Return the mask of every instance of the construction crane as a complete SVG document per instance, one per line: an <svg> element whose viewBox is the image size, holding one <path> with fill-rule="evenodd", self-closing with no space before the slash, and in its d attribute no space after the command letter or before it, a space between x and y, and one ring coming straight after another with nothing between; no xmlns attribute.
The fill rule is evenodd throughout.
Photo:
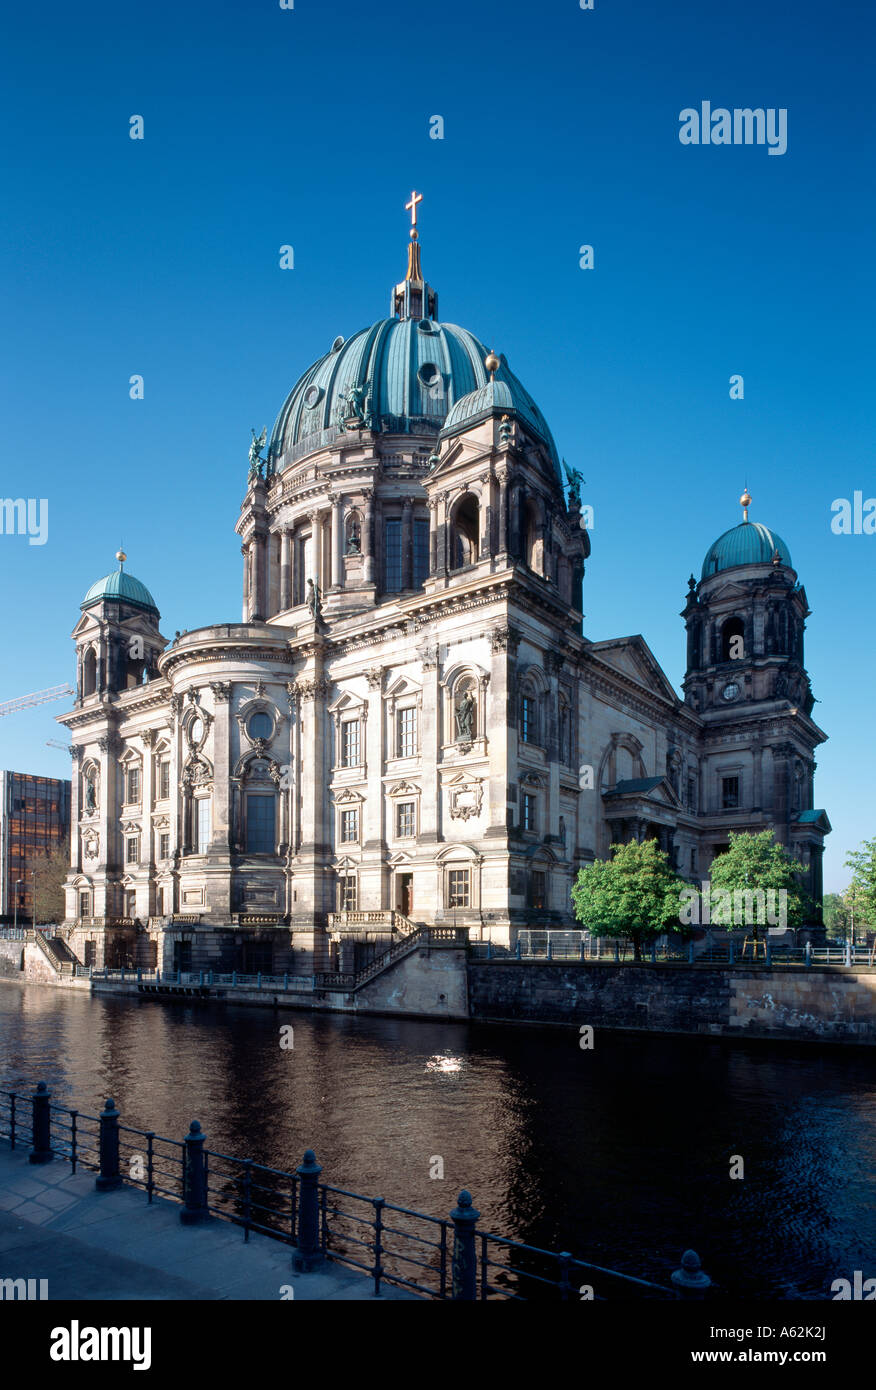
<svg viewBox="0 0 876 1390"><path fill-rule="evenodd" d="M0 703L0 717L12 714L22 710L75 695L75 689L67 683L36 692L8 701Z"/></svg>
<svg viewBox="0 0 876 1390"><path fill-rule="evenodd" d="M71 745L57 740L47 740L45 745L65 751L69 753L71 750Z"/></svg>

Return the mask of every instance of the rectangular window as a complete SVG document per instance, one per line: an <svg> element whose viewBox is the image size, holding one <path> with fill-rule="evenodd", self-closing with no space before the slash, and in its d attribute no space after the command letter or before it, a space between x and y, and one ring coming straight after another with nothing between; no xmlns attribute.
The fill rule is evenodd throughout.
<svg viewBox="0 0 876 1390"><path fill-rule="evenodd" d="M415 821L415 803L411 801L398 803L396 813L397 838L411 838L416 834Z"/></svg>
<svg viewBox="0 0 876 1390"><path fill-rule="evenodd" d="M726 810L738 808L740 804L739 789L739 776L733 777L724 777L722 780L722 809Z"/></svg>
<svg viewBox="0 0 876 1390"><path fill-rule="evenodd" d="M536 797L532 794L524 794L523 803L523 829L526 831L535 831L536 827Z"/></svg>
<svg viewBox="0 0 876 1390"><path fill-rule="evenodd" d="M79 916L86 917L91 915L91 898L89 892L81 892L79 896Z"/></svg>
<svg viewBox="0 0 876 1390"><path fill-rule="evenodd" d="M204 854L208 851L211 835L211 801L207 796L197 800L197 842L199 854Z"/></svg>
<svg viewBox="0 0 876 1390"><path fill-rule="evenodd" d="M448 875L449 901L447 905L451 908L468 908L470 904L470 871L466 869L450 869Z"/></svg>
<svg viewBox="0 0 876 1390"><path fill-rule="evenodd" d="M525 696L522 699L522 736L523 742L535 742L535 732L534 717L535 713L534 702L531 697Z"/></svg>
<svg viewBox="0 0 876 1390"><path fill-rule="evenodd" d="M402 559L401 536L401 520L390 518L384 522L384 588L386 592L399 592L402 588Z"/></svg>
<svg viewBox="0 0 876 1390"><path fill-rule="evenodd" d="M126 799L128 804L134 804L139 803L140 797L140 772L139 768L129 768L127 775L127 794Z"/></svg>
<svg viewBox="0 0 876 1390"><path fill-rule="evenodd" d="M693 776L689 776L687 782L687 801L688 809L692 811L696 811L696 778Z"/></svg>
<svg viewBox="0 0 876 1390"><path fill-rule="evenodd" d="M345 843L358 842L359 836L359 812L357 808L342 811L340 816L341 842Z"/></svg>
<svg viewBox="0 0 876 1390"><path fill-rule="evenodd" d="M139 836L129 836L126 840L126 863L131 864L135 864L139 862Z"/></svg>
<svg viewBox="0 0 876 1390"><path fill-rule="evenodd" d="M416 707L402 709L397 712L397 757L413 757L416 753Z"/></svg>
<svg viewBox="0 0 876 1390"><path fill-rule="evenodd" d="M546 877L544 871L533 871L531 877L531 905L533 909L539 909L543 910L545 906Z"/></svg>
<svg viewBox="0 0 876 1390"><path fill-rule="evenodd" d="M246 798L246 848L248 853L273 853L275 849L275 799L273 795L255 794L248 794Z"/></svg>
<svg viewBox="0 0 876 1390"><path fill-rule="evenodd" d="M338 877L338 911L345 912L356 911L358 899L357 890L357 879L355 874L345 874Z"/></svg>
<svg viewBox="0 0 876 1390"><path fill-rule="evenodd" d="M344 721L341 726L341 766L345 767L360 766L360 723L358 719Z"/></svg>
<svg viewBox="0 0 876 1390"><path fill-rule="evenodd" d="M429 570L429 553L430 531L428 518L424 519L415 518L413 533L413 587L421 587L428 576Z"/></svg>
<svg viewBox="0 0 876 1390"><path fill-rule="evenodd" d="M159 765L158 788L158 799L163 800L169 799L170 793L170 761L162 761Z"/></svg>
<svg viewBox="0 0 876 1390"><path fill-rule="evenodd" d="M163 860L170 858L170 835L167 831L159 835L159 858Z"/></svg>

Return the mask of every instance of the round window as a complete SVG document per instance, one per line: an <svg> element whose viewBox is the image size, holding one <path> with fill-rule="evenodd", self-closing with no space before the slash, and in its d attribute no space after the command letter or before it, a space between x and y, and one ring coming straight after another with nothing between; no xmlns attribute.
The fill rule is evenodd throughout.
<svg viewBox="0 0 876 1390"><path fill-rule="evenodd" d="M247 727L249 735L251 739L266 739L270 738L272 731L272 721L269 715L264 712L257 712L250 717Z"/></svg>
<svg viewBox="0 0 876 1390"><path fill-rule="evenodd" d="M422 385L428 388L432 388L436 386L440 380L440 372L436 364L432 363L423 363L418 370L418 378Z"/></svg>
<svg viewBox="0 0 876 1390"><path fill-rule="evenodd" d="M320 387L313 385L308 387L304 394L304 401L306 406L310 409L314 409L321 399L323 393Z"/></svg>

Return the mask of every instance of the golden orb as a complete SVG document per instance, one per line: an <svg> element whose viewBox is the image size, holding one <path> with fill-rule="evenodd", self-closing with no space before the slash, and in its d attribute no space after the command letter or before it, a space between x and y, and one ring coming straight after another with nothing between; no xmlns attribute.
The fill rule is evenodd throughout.
<svg viewBox="0 0 876 1390"><path fill-rule="evenodd" d="M746 489L740 498L740 505L746 508L751 505L752 499L750 494L747 489Z"/></svg>
<svg viewBox="0 0 876 1390"><path fill-rule="evenodd" d="M485 359L484 363L486 370L492 374L496 372L499 369L500 363L499 359L493 351L490 351Z"/></svg>
<svg viewBox="0 0 876 1390"><path fill-rule="evenodd" d="M127 558L126 553L120 549L116 554L115 558L121 563L125 562Z"/></svg>
<svg viewBox="0 0 876 1390"><path fill-rule="evenodd" d="M410 232L410 239L414 241L418 241L418 231L413 227Z"/></svg>

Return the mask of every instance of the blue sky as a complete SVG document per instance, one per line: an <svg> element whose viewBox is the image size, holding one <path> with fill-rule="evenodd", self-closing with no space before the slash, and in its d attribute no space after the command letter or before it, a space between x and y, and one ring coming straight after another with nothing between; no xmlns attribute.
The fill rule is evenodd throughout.
<svg viewBox="0 0 876 1390"><path fill-rule="evenodd" d="M250 427L270 426L291 384L332 342L387 314L390 286L404 274L408 193L418 188L425 275L439 291L441 318L467 326L507 358L547 415L562 454L583 473L596 520L585 585L586 635L596 639L641 631L677 687L683 673L685 582L717 535L741 518L736 501L746 480L755 499L751 515L784 536L811 602L806 658L828 742L818 751L817 798L835 825L826 854L826 886L841 886L845 850L873 834L873 582L876 536L833 536L830 507L834 498L876 495L873 436L874 336L872 14L867 4L597 0L591 13L572 0L446 0L441 6L335 0L231 3L70 6L52 1L5 14L2 45L3 315L4 495L49 498L49 542L0 535L4 646L0 701L71 679L78 603L124 540L130 568L156 595L166 632L240 617L241 559L233 529L244 488ZM786 107L788 152L770 157L764 147L681 146L678 113L706 99L716 106ZM46 747L60 704L0 720L0 766L68 776L66 754ZM595 246L595 270L578 269L578 247ZM295 246L295 270L279 269L279 247ZM745 400L730 400L729 376L744 375ZM144 116L145 140L128 138L131 115ZM144 400L130 401L128 379L144 376ZM444 116L445 139L429 139L429 118Z"/></svg>

